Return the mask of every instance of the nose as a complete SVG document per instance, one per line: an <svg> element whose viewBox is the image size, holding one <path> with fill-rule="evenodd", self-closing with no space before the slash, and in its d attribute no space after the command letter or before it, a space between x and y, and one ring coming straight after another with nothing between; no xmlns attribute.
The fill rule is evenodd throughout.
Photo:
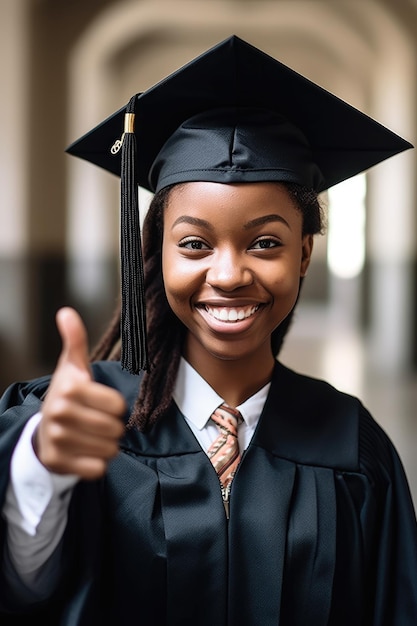
<svg viewBox="0 0 417 626"><path fill-rule="evenodd" d="M210 266L206 274L206 282L215 288L224 291L232 291L241 287L249 285L253 283L254 277L252 271L244 254L240 254L228 249L229 250L218 251L211 258Z"/></svg>

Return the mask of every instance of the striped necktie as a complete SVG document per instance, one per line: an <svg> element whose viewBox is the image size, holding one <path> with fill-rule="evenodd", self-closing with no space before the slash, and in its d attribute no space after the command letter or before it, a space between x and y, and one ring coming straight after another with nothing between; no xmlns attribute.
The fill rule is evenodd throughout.
<svg viewBox="0 0 417 626"><path fill-rule="evenodd" d="M237 432L238 424L242 422L242 417L240 412L226 404L222 404L212 413L211 418L216 424L220 432L209 448L207 453L219 477L227 518L229 515L229 497L231 484L238 465L240 461L240 456Z"/></svg>

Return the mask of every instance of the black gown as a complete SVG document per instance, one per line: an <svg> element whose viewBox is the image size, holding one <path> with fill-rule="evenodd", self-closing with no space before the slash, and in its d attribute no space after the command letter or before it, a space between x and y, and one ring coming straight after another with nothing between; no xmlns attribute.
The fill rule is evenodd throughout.
<svg viewBox="0 0 417 626"><path fill-rule="evenodd" d="M417 624L417 537L415 516L403 467L389 439L357 399L341 393L325 383L297 374L277 363L267 401L253 438L236 473L231 492L230 521L226 520L217 475L176 406L148 435L127 429L121 444L121 452L110 464L106 476L98 481L78 483L73 494L63 549L61 583L51 599L38 606L24 607L15 602L4 581L0 581L0 625L33 624L35 614L44 626L175 626L325 626L411 626ZM0 426L0 497L3 502L12 450L27 419L37 411L49 378L10 387L2 399ZM121 390L131 405L137 393L138 378L122 371L118 363L94 364L95 379Z"/></svg>

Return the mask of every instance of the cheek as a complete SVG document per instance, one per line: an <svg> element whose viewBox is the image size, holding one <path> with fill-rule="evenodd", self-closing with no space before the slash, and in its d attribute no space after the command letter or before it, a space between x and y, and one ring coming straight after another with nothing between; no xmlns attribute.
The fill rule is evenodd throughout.
<svg viewBox="0 0 417 626"><path fill-rule="evenodd" d="M300 261L294 259L282 264L277 267L275 272L271 272L270 277L270 283L272 291L280 291L283 293L291 293L294 289L298 289L301 274L300 271Z"/></svg>
<svg viewBox="0 0 417 626"><path fill-rule="evenodd" d="M196 279L195 272L190 272L190 263L177 254L168 251L162 255L162 267L163 279L166 295L169 303L172 307L175 303L181 303L189 300L196 287Z"/></svg>
<svg viewBox="0 0 417 626"><path fill-rule="evenodd" d="M300 288L300 270L299 265L295 264L286 265L285 267L281 266L274 275L271 275L268 289L273 297L274 301L274 306L281 316L283 311L286 315L294 306L297 300Z"/></svg>
<svg viewBox="0 0 417 626"><path fill-rule="evenodd" d="M208 267L207 261L203 259L191 259L182 254L178 246L168 240L167 244L162 247L162 269L164 281L168 288L168 283L171 288L180 291L194 289L203 281L204 282Z"/></svg>
<svg viewBox="0 0 417 626"><path fill-rule="evenodd" d="M173 268L173 264L170 260L170 256L167 254L163 254L162 259L162 274L164 286L166 294L168 301L171 305L173 296L178 290L178 275Z"/></svg>

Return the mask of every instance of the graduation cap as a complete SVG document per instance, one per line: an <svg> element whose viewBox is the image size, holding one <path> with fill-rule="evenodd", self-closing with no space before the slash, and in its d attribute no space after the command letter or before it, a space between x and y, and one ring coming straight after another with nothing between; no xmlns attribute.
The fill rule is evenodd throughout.
<svg viewBox="0 0 417 626"><path fill-rule="evenodd" d="M386 159L413 146L377 122L317 85L238 37L232 36L201 55L146 91L132 97L129 103L67 148L67 152L93 163L121 177L121 247L122 311L121 316L122 366L133 373L148 368L146 337L145 302L138 205L138 185L155 192L171 184L193 181L232 182L276 181L297 183L312 188L318 193L377 164Z"/></svg>

